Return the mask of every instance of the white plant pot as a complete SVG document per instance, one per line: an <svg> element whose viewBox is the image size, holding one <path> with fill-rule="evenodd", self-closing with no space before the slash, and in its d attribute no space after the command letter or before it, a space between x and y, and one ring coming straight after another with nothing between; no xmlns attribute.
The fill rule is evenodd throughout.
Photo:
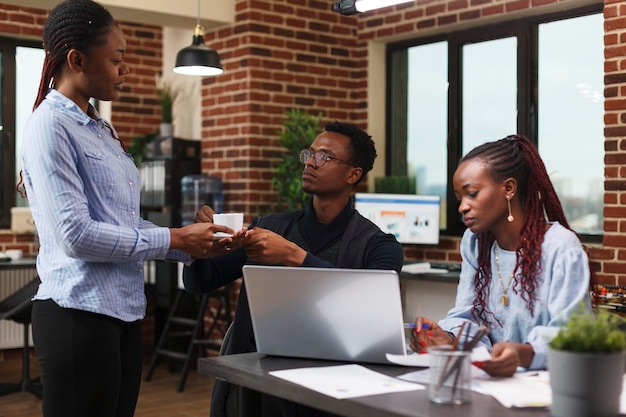
<svg viewBox="0 0 626 417"><path fill-rule="evenodd" d="M552 396L551 414L555 417L614 417L619 416L620 402L626 357L624 352L615 354L581 353L549 349L548 356L548 366Z"/></svg>
<svg viewBox="0 0 626 417"><path fill-rule="evenodd" d="M160 136L163 137L172 137L174 133L174 127L172 123L161 123L160 126Z"/></svg>

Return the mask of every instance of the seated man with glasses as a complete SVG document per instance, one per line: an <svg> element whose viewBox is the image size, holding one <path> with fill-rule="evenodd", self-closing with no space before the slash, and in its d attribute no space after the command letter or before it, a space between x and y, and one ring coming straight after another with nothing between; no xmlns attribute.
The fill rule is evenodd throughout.
<svg viewBox="0 0 626 417"><path fill-rule="evenodd" d="M400 271L403 261L403 249L394 236L383 233L378 227L354 210L351 195L354 188L372 168L376 154L374 142L367 133L350 124L334 122L328 123L309 148L300 151L300 160L304 165L302 176L302 189L313 197L306 209L257 218L248 230L238 231L230 242L224 238L225 254L217 257L195 261L183 271L185 288L192 293L210 292L241 277L243 266L248 263L292 266L379 269ZM226 355L256 351L245 286L242 285L229 340L222 349ZM211 417L231 416L237 401L235 387L222 380L216 380L211 403ZM278 399L268 400L264 400L264 416L278 415L277 411L270 411L271 407L279 407L283 415L314 416L327 415L316 410ZM196 222L212 222L213 209L203 206L196 215Z"/></svg>

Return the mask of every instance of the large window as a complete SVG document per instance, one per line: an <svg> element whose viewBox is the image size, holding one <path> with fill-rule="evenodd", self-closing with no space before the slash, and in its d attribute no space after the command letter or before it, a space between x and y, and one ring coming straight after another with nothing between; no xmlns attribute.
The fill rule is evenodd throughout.
<svg viewBox="0 0 626 417"><path fill-rule="evenodd" d="M602 234L603 192L604 188L603 155L604 144L603 127L603 49L598 47L603 38L602 15L593 15L539 25L538 94L538 126L539 148L572 227L579 232L590 234ZM563 33L567 34L567 42L571 47L563 48Z"/></svg>
<svg viewBox="0 0 626 417"><path fill-rule="evenodd" d="M450 181L460 157L479 144L517 133L528 136L538 147L573 228L591 240L602 234L603 185L604 172L603 159L603 19L600 5L557 14L531 18L430 38L391 44L388 48L388 147L387 174L416 176L417 194L438 194L444 202L440 225L444 233L459 236L463 229Z"/></svg>
<svg viewBox="0 0 626 417"><path fill-rule="evenodd" d="M0 104L0 156L3 166L0 183L2 187L0 191L0 229L8 229L10 225L10 211L13 206L27 206L27 201L17 196L15 185L18 180L19 172L21 168L19 162L21 136L24 124L32 110L40 80L44 54L40 44L10 39L0 39L0 95L3 99Z"/></svg>

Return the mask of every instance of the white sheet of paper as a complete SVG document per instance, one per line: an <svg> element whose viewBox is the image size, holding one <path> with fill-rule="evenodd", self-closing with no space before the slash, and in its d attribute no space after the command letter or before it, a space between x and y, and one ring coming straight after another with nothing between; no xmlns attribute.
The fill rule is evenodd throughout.
<svg viewBox="0 0 626 417"><path fill-rule="evenodd" d="M317 392L339 399L406 391L425 389L423 385L407 382L372 371L360 365L352 364L323 367L299 368L268 372L272 375L306 387Z"/></svg>
<svg viewBox="0 0 626 417"><path fill-rule="evenodd" d="M552 390L550 387L550 373L547 371L528 371L514 374L512 378L495 378L487 376L479 377L472 381L472 389L477 392L484 394L490 395L500 402L503 406L511 408L520 407L550 407L552 404ZM622 393L620 396L620 414L626 414L626 391L622 389ZM622 383L622 387L626 382L626 374Z"/></svg>
<svg viewBox="0 0 626 417"><path fill-rule="evenodd" d="M386 359L392 363L405 366L422 367L430 367L430 356L428 353L424 354L415 354L403 355L386 354ZM491 359L491 355L485 346L476 347L472 352L471 359L472 362L483 362Z"/></svg>
<svg viewBox="0 0 626 417"><path fill-rule="evenodd" d="M532 371L523 373L517 373L508 378L500 378L485 376L472 379L472 389L477 392L492 396L504 406L508 408L523 408L536 407L543 408L551 406L551 392L548 375L548 371L535 372Z"/></svg>
<svg viewBox="0 0 626 417"><path fill-rule="evenodd" d="M549 383L549 371L537 371L519 372L510 378L501 378L491 377L479 368L472 366L472 390L479 393L492 396L505 407L510 408L549 408L552 401L552 395ZM399 379L417 383L428 384L430 380L430 368L399 375ZM620 414L626 414L626 390L622 390L620 401ZM626 376L623 385L626 386Z"/></svg>
<svg viewBox="0 0 626 417"><path fill-rule="evenodd" d="M552 394L549 382L549 371L529 371L522 373L517 373L511 378L496 378L485 376L474 379L472 386L474 391L493 396L497 400L504 406L509 408L546 407L550 407L552 400ZM626 414L626 390L623 389L620 398L620 414ZM622 385L626 382L626 374Z"/></svg>

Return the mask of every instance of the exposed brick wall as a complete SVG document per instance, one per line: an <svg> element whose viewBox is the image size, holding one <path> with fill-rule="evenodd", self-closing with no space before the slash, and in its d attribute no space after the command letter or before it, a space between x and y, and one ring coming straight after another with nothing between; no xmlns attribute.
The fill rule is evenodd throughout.
<svg viewBox="0 0 626 417"><path fill-rule="evenodd" d="M38 243L36 237L33 233L18 233L9 230L5 231L0 231L0 251L4 251L14 249L22 250L24 257L35 256L38 252Z"/></svg>
<svg viewBox="0 0 626 417"><path fill-rule="evenodd" d="M205 80L203 88L203 172L225 178L227 209L253 212L258 205L263 209L270 206L273 196L270 184L272 162L282 153L277 146L277 133L285 110L291 107L303 108L312 113L324 112L325 118L349 121L367 129L367 42L418 36L420 32L432 30L454 30L458 26L475 25L508 19L511 13L541 13L542 9L553 11L555 4L563 8L580 6L580 2L569 0L462 0L456 1L422 0L351 17L343 17L329 10L333 2L267 0L236 1L236 21L234 25L206 34L207 43L219 51L226 71L222 76ZM607 116L607 155L606 236L603 245L590 245L590 254L596 264L601 282L626 284L626 238L622 237L626 224L620 220L625 212L626 198L620 196L626 164L624 134L618 127L626 122L625 107L624 62L626 36L623 32L626 27L624 2L606 0L607 39ZM438 261L460 261L458 250L459 238L444 238L438 246L405 246L406 257Z"/></svg>
<svg viewBox="0 0 626 417"><path fill-rule="evenodd" d="M362 58L365 44L356 37L357 21L331 12L328 1L236 1L236 22L233 26L207 33L206 43L220 52L225 71L221 76L205 79L202 91L202 128L203 172L224 178L226 209L249 213L268 212L276 195L271 189L272 165L284 151L278 147L278 134L288 108L301 108L312 114L323 113L323 121L334 120L348 121L365 127L367 102L366 91L366 62Z"/></svg>
<svg viewBox="0 0 626 417"><path fill-rule="evenodd" d="M278 134L286 108L302 108L314 114L323 113L325 120L349 121L367 129L368 111L367 78L367 44L372 41L383 42L392 37L410 37L423 31L441 28L453 31L458 25L473 24L507 18L506 13L525 11L533 12L556 5L567 7L581 3L573 0L460 0L456 1L424 0L356 16L345 17L329 10L333 1L297 0L237 0L235 24L206 34L206 43L220 52L225 71L222 76L203 79L202 96L203 172L224 178L227 209L253 213L268 210L274 198L270 183L272 166L283 151L278 146ZM591 245L591 258L598 264L601 281L626 285L626 192L626 59L626 5L623 1L605 0L605 152L605 237L602 245ZM114 102L112 121L126 143L137 134L154 130L159 121L159 111L156 101L154 74L161 68L161 28L122 23L130 47L126 58L133 67L120 101ZM0 35L38 37L46 12L13 6L0 6ZM458 238L443 238L441 245L430 247L406 246L406 257L458 261Z"/></svg>
<svg viewBox="0 0 626 417"><path fill-rule="evenodd" d="M128 143L136 136L158 130L161 120L160 109L157 98L156 75L160 72L162 65L163 48L162 37L162 27L157 26L138 25L121 21L120 26L124 32L127 42L127 50L124 57L130 68L130 72L125 78L125 87L118 100L112 101L112 108L111 121L124 142Z"/></svg>
<svg viewBox="0 0 626 417"><path fill-rule="evenodd" d="M592 256L602 267L601 279L605 283L626 285L626 94L626 2L615 0L606 0L604 4L605 28L605 61L604 65L605 75L605 159L604 236L602 248L593 249Z"/></svg>
<svg viewBox="0 0 626 417"><path fill-rule="evenodd" d="M17 37L24 37L41 39L41 35L44 22L47 16L48 12L40 9L22 7L9 5L0 5L0 33L2 36Z"/></svg>

